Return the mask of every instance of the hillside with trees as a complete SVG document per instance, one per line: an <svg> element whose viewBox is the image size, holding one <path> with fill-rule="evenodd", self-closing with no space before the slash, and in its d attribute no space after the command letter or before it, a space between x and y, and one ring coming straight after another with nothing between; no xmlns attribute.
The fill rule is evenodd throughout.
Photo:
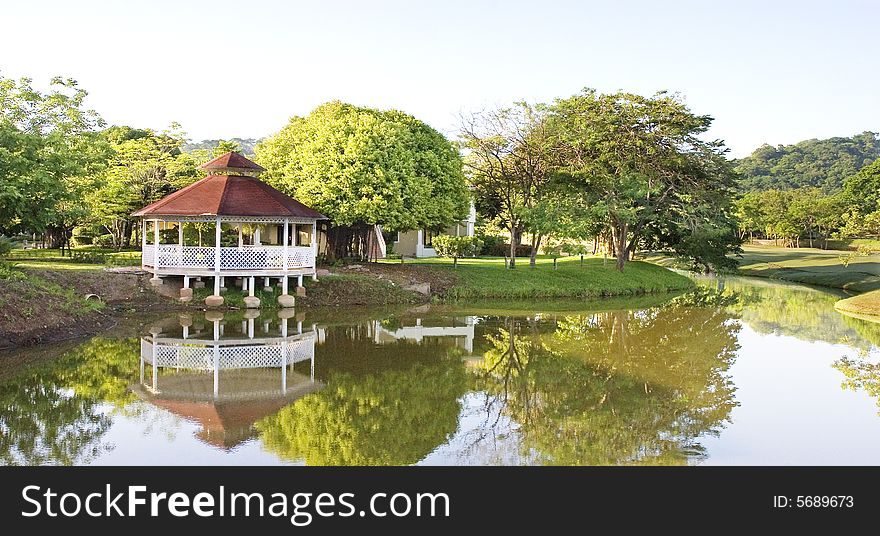
<svg viewBox="0 0 880 536"><path fill-rule="evenodd" d="M255 146L263 139L251 138L231 138L227 140L219 139L207 139L199 141L188 141L180 148L184 152L193 152L201 150L211 152L213 152L224 143L233 143L239 148L239 152L244 155L250 157L255 154Z"/></svg>
<svg viewBox="0 0 880 536"><path fill-rule="evenodd" d="M815 139L805 140L792 145L779 145L775 147L764 144L747 157L733 161L738 175L738 186L741 191L787 190L805 187L817 188L827 193L839 191L843 187L844 181L880 157L880 140L874 132L867 131L850 137L837 137L821 140Z"/></svg>

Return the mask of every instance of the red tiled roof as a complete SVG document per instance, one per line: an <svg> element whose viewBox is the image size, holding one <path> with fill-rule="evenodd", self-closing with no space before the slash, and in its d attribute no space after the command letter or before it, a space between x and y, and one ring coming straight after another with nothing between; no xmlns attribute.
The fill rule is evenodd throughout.
<svg viewBox="0 0 880 536"><path fill-rule="evenodd" d="M232 169L247 170L264 171L266 169L236 152L228 152L201 165L200 169L208 170L217 169Z"/></svg>
<svg viewBox="0 0 880 536"><path fill-rule="evenodd" d="M327 219L325 216L254 177L218 175L211 175L163 198L133 213L132 216L164 215L193 216L207 215L240 216L296 217L304 218Z"/></svg>

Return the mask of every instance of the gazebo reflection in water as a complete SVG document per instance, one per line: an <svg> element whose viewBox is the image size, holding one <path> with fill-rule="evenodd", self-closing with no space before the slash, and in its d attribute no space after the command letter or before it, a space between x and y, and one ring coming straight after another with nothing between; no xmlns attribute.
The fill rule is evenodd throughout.
<svg viewBox="0 0 880 536"><path fill-rule="evenodd" d="M180 315L152 325L149 335L141 338L139 383L132 390L143 400L203 426L196 436L201 440L221 448L230 449L254 436L253 423L261 418L272 414L296 400L321 388L323 384L314 380L315 330L303 328L302 316L295 317L292 310L282 308L274 318L249 309L240 317L209 311L194 321L191 315Z"/></svg>

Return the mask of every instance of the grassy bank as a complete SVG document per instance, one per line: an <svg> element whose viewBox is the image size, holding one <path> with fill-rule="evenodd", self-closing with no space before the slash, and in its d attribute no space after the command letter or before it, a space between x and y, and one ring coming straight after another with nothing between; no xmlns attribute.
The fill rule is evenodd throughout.
<svg viewBox="0 0 880 536"><path fill-rule="evenodd" d="M880 290L876 290L849 298L840 300L835 305L835 309L847 314L876 322L880 322Z"/></svg>
<svg viewBox="0 0 880 536"><path fill-rule="evenodd" d="M110 248L100 248L92 246L82 246L62 255L60 249L13 249L6 258L21 268L28 268L62 270L101 270L106 267L123 266L139 266L141 262L141 254L140 250L117 251Z"/></svg>
<svg viewBox="0 0 880 536"><path fill-rule="evenodd" d="M612 260L590 257L585 258L582 266L578 257L564 257L559 259L555 270L551 258L539 258L536 268L529 268L527 259L517 259L524 263L511 270L505 269L503 258L460 259L455 269L450 259L430 259L406 260L407 264L423 264L450 277L451 283L437 294L441 301L458 301L474 299L594 298L612 296L625 296L690 288L693 284L690 279L660 266L643 262L629 262L622 273L617 271Z"/></svg>
<svg viewBox="0 0 880 536"><path fill-rule="evenodd" d="M744 251L743 257L740 261L740 271L742 275L772 278L808 284L842 289L853 292L867 292L880 289L880 255L861 256L855 255L851 252L815 249L811 248L786 248L767 246L754 246L748 245L743 247Z"/></svg>

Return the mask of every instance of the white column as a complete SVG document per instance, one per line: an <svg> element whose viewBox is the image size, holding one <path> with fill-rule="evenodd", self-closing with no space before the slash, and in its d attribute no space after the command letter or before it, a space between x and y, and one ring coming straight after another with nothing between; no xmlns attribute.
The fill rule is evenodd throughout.
<svg viewBox="0 0 880 536"><path fill-rule="evenodd" d="M281 346L281 372L282 378L281 391L282 395L286 393L287 389L287 363L286 342L282 341Z"/></svg>
<svg viewBox="0 0 880 536"><path fill-rule="evenodd" d="M142 267L145 266L143 256L146 250L147 246L147 239L146 235L147 229L147 221L145 217L142 221L142 233L141 231L142 239Z"/></svg>
<svg viewBox="0 0 880 536"><path fill-rule="evenodd" d="M270 278L268 277L264 277L264 287L266 288L270 287Z"/></svg>
<svg viewBox="0 0 880 536"><path fill-rule="evenodd" d="M288 293L288 277L289 276L285 275L281 277L282 281L282 295L287 295Z"/></svg>
<svg viewBox="0 0 880 536"><path fill-rule="evenodd" d="M312 253L312 266L316 271L317 257L317 226L316 221L312 223L311 247ZM315 270L312 275L312 280L317 282L317 274Z"/></svg>
<svg viewBox="0 0 880 536"><path fill-rule="evenodd" d="M243 245L243 223L239 223L238 226L238 245L240 249Z"/></svg>
<svg viewBox="0 0 880 536"><path fill-rule="evenodd" d="M215 273L214 284L214 295L219 296L220 294L220 279L219 275L221 267L221 220L219 214L215 220L215 234L214 269Z"/></svg>
<svg viewBox="0 0 880 536"><path fill-rule="evenodd" d="M247 334L248 338L253 339L254 337L254 325L255 323L253 318L249 318L247 321L247 329L248 333Z"/></svg>
<svg viewBox="0 0 880 536"><path fill-rule="evenodd" d="M213 361L213 395L215 399L219 397L219 345L215 343L213 348L214 352Z"/></svg>
<svg viewBox="0 0 880 536"><path fill-rule="evenodd" d="M213 323L213 335L214 341L218 341L220 337L220 321L218 320L214 320Z"/></svg>
<svg viewBox="0 0 880 536"><path fill-rule="evenodd" d="M159 219L154 220L154 267L158 270L161 264L160 262L159 249L160 238L159 227Z"/></svg>
<svg viewBox="0 0 880 536"><path fill-rule="evenodd" d="M289 218L284 218L283 243L283 270L286 272L288 268L289 228ZM283 293L286 294L286 292Z"/></svg>
<svg viewBox="0 0 880 536"><path fill-rule="evenodd" d="M156 337L154 335L153 339L152 354L152 388L155 393L157 390L157 350L158 342Z"/></svg>
<svg viewBox="0 0 880 536"><path fill-rule="evenodd" d="M253 297L254 296L255 278L251 276L248 281L248 288L249 296Z"/></svg>
<svg viewBox="0 0 880 536"><path fill-rule="evenodd" d="M184 275L183 278L183 288L184 288L188 289L190 284L190 278L188 275Z"/></svg>
<svg viewBox="0 0 880 536"><path fill-rule="evenodd" d="M185 325L183 327L183 331L182 336L183 334L183 339L188 339L189 331L189 326Z"/></svg>
<svg viewBox="0 0 880 536"><path fill-rule="evenodd" d="M142 385L144 383L145 375L145 364L143 354L140 355L139 372L139 380Z"/></svg>
<svg viewBox="0 0 880 536"><path fill-rule="evenodd" d="M288 335L288 321L287 317L282 319L281 328L281 333L282 337L286 338Z"/></svg>
<svg viewBox="0 0 880 536"><path fill-rule="evenodd" d="M178 225L178 242L181 247L184 245L183 234L183 227L182 229L183 222L179 220Z"/></svg>
<svg viewBox="0 0 880 536"><path fill-rule="evenodd" d="M303 275L301 274L297 276L298 282L298 287L302 287L303 285Z"/></svg>

